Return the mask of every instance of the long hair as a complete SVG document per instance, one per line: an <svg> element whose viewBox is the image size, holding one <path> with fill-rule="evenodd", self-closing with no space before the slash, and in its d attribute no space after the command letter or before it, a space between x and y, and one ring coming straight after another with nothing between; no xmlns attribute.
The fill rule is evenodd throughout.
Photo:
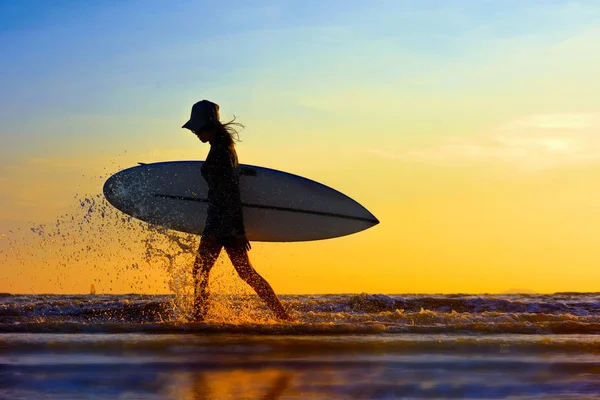
<svg viewBox="0 0 600 400"><path fill-rule="evenodd" d="M215 126L217 133L224 136L229 147L233 150L235 146L235 142L240 142L239 135L239 131L245 127L244 125L236 121L235 115L231 121L224 123L217 121Z"/></svg>
<svg viewBox="0 0 600 400"><path fill-rule="evenodd" d="M235 158L235 162L237 167L238 161L237 153L235 150L235 142L240 142L239 135L239 130L243 129L244 125L240 123L235 121L236 119L235 114L234 117L231 121L224 123L219 122L221 121L216 121L214 127L216 130L218 135L222 136L225 140L229 148L233 154Z"/></svg>

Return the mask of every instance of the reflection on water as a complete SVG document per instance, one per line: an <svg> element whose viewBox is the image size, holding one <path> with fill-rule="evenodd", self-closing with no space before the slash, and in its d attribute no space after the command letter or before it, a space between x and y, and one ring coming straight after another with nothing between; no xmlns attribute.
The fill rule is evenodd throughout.
<svg viewBox="0 0 600 400"><path fill-rule="evenodd" d="M464 365L456 369L448 361L437 364L432 360L428 362L407 363L383 362L327 363L289 364L263 368L233 367L229 369L214 369L209 368L144 366L134 368L115 365L109 367L91 366L76 368L40 369L21 369L0 372L2 378L0 397L9 399L44 398L55 399L76 398L84 392L87 398L110 399L116 398L220 399L297 399L308 398L331 399L383 399L408 397L415 398L502 398L513 396L530 396L541 398L566 396L586 398L600 392L599 365L578 366L514 362Z"/></svg>
<svg viewBox="0 0 600 400"><path fill-rule="evenodd" d="M296 390L291 390L290 384L294 375L287 371L270 370L256 371L235 370L224 372L185 372L173 375L172 386L166 395L175 399L211 399L244 398L271 400L280 399L284 393L288 397L302 395Z"/></svg>
<svg viewBox="0 0 600 400"><path fill-rule="evenodd" d="M597 345L600 339L593 335L554 338L508 335L485 337L441 335L369 335L325 336L177 335L137 334L133 335L75 334L0 334L0 399L75 399L83 397L97 399L353 399L438 398L498 399L520 397L545 399L550 398L592 398L600 392L600 356Z"/></svg>

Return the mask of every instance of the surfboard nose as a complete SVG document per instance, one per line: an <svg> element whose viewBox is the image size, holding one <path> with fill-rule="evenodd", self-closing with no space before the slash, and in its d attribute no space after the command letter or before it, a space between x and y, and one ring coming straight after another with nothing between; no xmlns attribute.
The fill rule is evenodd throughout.
<svg viewBox="0 0 600 400"><path fill-rule="evenodd" d="M369 225L365 225L363 229L359 229L358 231L368 229L379 224L380 222L378 218L374 216L375 215L363 206L361 205L359 206L362 208L361 219L363 221Z"/></svg>
<svg viewBox="0 0 600 400"><path fill-rule="evenodd" d="M376 225L380 223L379 219L377 218L371 213L371 215L373 219L373 225Z"/></svg>
<svg viewBox="0 0 600 400"><path fill-rule="evenodd" d="M374 226L380 223L379 219L371 212L367 208L361 204L352 199L348 198L349 202L351 202L353 207L354 215L356 215L356 219L359 219L365 222L372 224L371 226Z"/></svg>

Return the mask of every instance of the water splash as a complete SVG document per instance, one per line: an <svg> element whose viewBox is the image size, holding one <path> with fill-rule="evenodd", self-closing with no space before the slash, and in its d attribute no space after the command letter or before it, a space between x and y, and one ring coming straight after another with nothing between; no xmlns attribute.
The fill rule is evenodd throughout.
<svg viewBox="0 0 600 400"><path fill-rule="evenodd" d="M42 275L49 275L51 282L58 292L72 292L73 280L80 277L93 275L93 280L85 279L86 290L92 283L99 293L112 293L122 291L122 287L128 287L131 293L155 293L159 291L172 293L167 307L170 311L167 319L174 321L187 321L193 294L193 279L191 271L200 236L173 231L138 220L119 211L107 202L102 194L81 194L75 193L72 203L64 214L58 216L50 223L30 223L29 228L20 228L1 233L0 240L0 264L5 265L15 265L20 271L45 270ZM268 312L251 290L240 280L222 253L211 273L210 289L215 294L208 317L211 321L220 322L269 321Z"/></svg>

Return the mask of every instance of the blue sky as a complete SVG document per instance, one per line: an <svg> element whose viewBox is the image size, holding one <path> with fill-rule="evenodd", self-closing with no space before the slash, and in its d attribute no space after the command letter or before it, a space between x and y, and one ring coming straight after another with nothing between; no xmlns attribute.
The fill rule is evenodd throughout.
<svg viewBox="0 0 600 400"><path fill-rule="evenodd" d="M117 124L134 131L141 121L181 119L190 103L215 93L227 101L226 110L265 118L274 113L289 117L294 124L324 111L299 104L298 98L319 97L326 103L333 92L345 97L357 96L356 103L376 104L382 100L378 93L389 87L404 94L428 95L449 92L454 95L478 77L472 73L475 66L503 60L520 49L554 42L598 21L598 6L591 2L541 1L455 1L451 2L393 1L253 2L250 7L245 1L216 2L198 1L49 2L43 1L1 1L0 6L0 42L6 62L0 67L1 136L5 153L27 152L39 142L45 150L55 141L69 141L68 136L90 135L116 138L123 136ZM348 118L343 112L336 114L325 104L331 118ZM94 118L102 118L105 126L100 130Z"/></svg>
<svg viewBox="0 0 600 400"><path fill-rule="evenodd" d="M2 158L13 161L28 155L59 155L100 149L118 154L135 146L183 146L183 135L175 136L192 103L205 97L220 103L227 119L234 114L261 133L255 144L301 143L307 139L322 139L325 131L333 144L343 140L358 146L362 139L358 133L368 125L392 143L399 137L417 142L441 134L441 127L451 127L468 116L474 125L464 132L478 131L477 117L516 118L523 112L590 111L583 97L570 95L571 109L564 110L567 100L549 94L542 108L540 99L527 99L549 85L543 80L553 80L552 85L563 85L566 92L595 87L584 80L596 58L600 7L593 1L333 1L312 2L298 1L228 2L186 1L52 2L48 1L0 1L0 44L5 62L0 65L0 134ZM511 96L527 110L509 106ZM420 120L420 128L401 129ZM583 73L572 73L580 67Z"/></svg>

